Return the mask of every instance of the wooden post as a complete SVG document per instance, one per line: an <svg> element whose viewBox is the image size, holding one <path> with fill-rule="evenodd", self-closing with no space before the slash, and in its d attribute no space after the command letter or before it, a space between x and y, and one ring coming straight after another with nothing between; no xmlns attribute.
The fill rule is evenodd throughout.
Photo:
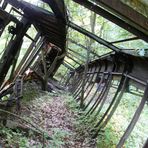
<svg viewBox="0 0 148 148"><path fill-rule="evenodd" d="M43 47L41 54L42 61L44 72L44 76L43 77L44 83L43 90L45 90L46 92L47 88L48 80L47 67L45 56L46 55L44 51L44 49Z"/></svg>
<svg viewBox="0 0 148 148"><path fill-rule="evenodd" d="M30 24L26 18L22 18L21 22L20 23L15 26L17 26L16 29L17 30L16 37L10 42L9 43L0 61L0 87L3 82L6 76L6 74L7 74L12 63L15 58L16 54L17 54L19 49L20 49L20 44L22 41L25 34L30 26Z"/></svg>

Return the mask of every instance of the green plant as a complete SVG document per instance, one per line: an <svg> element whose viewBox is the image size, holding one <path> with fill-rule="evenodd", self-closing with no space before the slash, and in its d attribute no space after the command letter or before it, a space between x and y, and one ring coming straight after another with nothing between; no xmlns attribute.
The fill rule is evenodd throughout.
<svg viewBox="0 0 148 148"><path fill-rule="evenodd" d="M6 147L16 147L25 148L29 147L29 140L25 135L24 137L24 133L18 130L14 131L12 129L4 127L0 127L0 135L6 139L3 141L3 143L5 146Z"/></svg>
<svg viewBox="0 0 148 148"><path fill-rule="evenodd" d="M65 145L65 138L69 136L71 134L66 131L58 128L53 128L52 130L53 134L51 138L53 139L49 141L46 145L46 147L55 148L59 148ZM45 137L47 140L46 134Z"/></svg>

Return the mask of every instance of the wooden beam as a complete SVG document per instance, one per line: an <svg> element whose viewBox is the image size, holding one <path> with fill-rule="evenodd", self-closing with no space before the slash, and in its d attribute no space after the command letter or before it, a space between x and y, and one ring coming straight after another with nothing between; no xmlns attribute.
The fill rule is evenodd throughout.
<svg viewBox="0 0 148 148"><path fill-rule="evenodd" d="M41 34L39 33L37 33L34 39L34 42L31 43L25 54L21 60L18 66L17 65L16 74L18 72L26 60L33 49L34 46L35 48L35 45L39 38Z"/></svg>
<svg viewBox="0 0 148 148"><path fill-rule="evenodd" d="M107 41L90 32L73 23L74 22L69 22L69 24L68 25L73 29L77 31L90 38L96 41L100 44L101 44L110 49L117 52L121 51L122 50L117 47L111 44Z"/></svg>
<svg viewBox="0 0 148 148"><path fill-rule="evenodd" d="M148 32L145 28L145 32L142 28L142 30L139 30L137 27L130 24L129 25L129 21L126 20L126 21L120 17L118 17L115 15L114 15L101 7L100 6L90 2L86 0L73 0L73 1L78 3L82 5L92 11L96 13L105 18L121 27L137 36L138 37L146 41L147 43L148 41L148 33L146 32ZM110 1L108 1L108 6L110 3Z"/></svg>
<svg viewBox="0 0 148 148"><path fill-rule="evenodd" d="M18 35L17 33L16 36L14 39L15 40L11 40L6 48L4 53L0 61L0 85L2 84L9 70L11 65L12 65L13 60L14 60L16 55L20 49L21 44L24 36L30 26L30 24L26 18L22 18L21 23L21 27L19 24L18 27L20 27L15 29L19 29Z"/></svg>
<svg viewBox="0 0 148 148"><path fill-rule="evenodd" d="M88 48L83 45L78 43L75 41L71 39L69 39L67 40L74 44L86 50L88 50ZM92 54L97 57L101 57L93 51L91 49L91 54ZM86 58L86 57L85 56L85 58Z"/></svg>
<svg viewBox="0 0 148 148"><path fill-rule="evenodd" d="M132 37L134 38L129 38L121 40L110 42L113 44L124 42L136 40L140 39L137 37Z"/></svg>
<svg viewBox="0 0 148 148"><path fill-rule="evenodd" d="M70 59L79 65L82 65L80 63L68 55L65 56Z"/></svg>
<svg viewBox="0 0 148 148"><path fill-rule="evenodd" d="M140 30L143 31L147 31L147 36L148 34L148 19L143 15L139 13L127 5L125 4L120 0L91 0L94 1L99 5L103 7L111 12L124 20L134 27L135 27Z"/></svg>

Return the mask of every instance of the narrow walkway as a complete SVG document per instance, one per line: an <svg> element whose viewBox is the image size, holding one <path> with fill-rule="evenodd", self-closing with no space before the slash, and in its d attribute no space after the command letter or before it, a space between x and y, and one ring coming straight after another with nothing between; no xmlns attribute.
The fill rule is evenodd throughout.
<svg viewBox="0 0 148 148"><path fill-rule="evenodd" d="M90 146L89 138L84 135L81 134L84 132L80 132L79 125L78 121L75 119L77 119L79 115L70 109L67 103L64 95L56 96L50 96L46 95L44 96L36 99L32 101L28 104L22 107L22 110L21 114L25 117L23 118L28 118L28 117L39 127L45 130L48 134L53 140L45 140L45 147L52 148L93 148L95 147L91 144ZM37 145L39 140L37 140L34 138L30 140L30 146L34 146ZM26 125L23 123L21 123L21 127L24 124L25 127Z"/></svg>

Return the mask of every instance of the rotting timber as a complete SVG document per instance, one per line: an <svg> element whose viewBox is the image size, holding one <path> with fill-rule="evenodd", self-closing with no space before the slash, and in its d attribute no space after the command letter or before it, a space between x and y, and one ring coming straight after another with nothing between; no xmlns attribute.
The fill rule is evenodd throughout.
<svg viewBox="0 0 148 148"><path fill-rule="evenodd" d="M47 90L47 86L49 82L49 78L53 78L60 65L64 65L67 69L66 73L68 77L64 77L61 81L61 84L67 87L77 101L83 103L83 110L89 109L86 116L96 112L97 117L104 106L111 87L115 87L116 91L111 99L110 104L99 121L98 121L94 128L97 129L92 137L93 139L98 135L99 131L107 125L118 107L124 93L126 92L141 96L141 101L134 114L132 119L123 135L118 143L117 148L121 148L126 140L129 136L138 120L144 106L148 100L148 57L141 57L126 51L132 51L129 49L121 49L114 45L118 42L124 43L129 40L133 40L142 39L148 42L148 37L147 22L147 18L120 2L116 2L107 0L103 1L95 0L90 1L84 0L72 0L109 20L130 32L137 36L136 37L128 39L112 42L107 41L73 23L68 21L65 5L63 0L41 0L45 3L47 3L53 12L52 13L44 9L23 1L11 0L5 0L1 2L0 15L0 19L1 35L11 21L16 25L9 27L9 32L12 36L9 42L5 48L0 63L0 88L1 86L0 94L1 98L6 95L10 94L8 101L15 100L19 110L20 106L19 102L22 100L22 84L29 80L36 79L41 82L42 89ZM66 39L67 29L68 26L86 36L112 50L112 52L105 54L107 55L100 56L93 52L93 51L69 38ZM86 57L80 54L76 51L72 49L66 49L66 40L86 50L95 57L98 58L89 62L86 69L85 63ZM24 36L28 37L32 42L18 65L16 64L22 47ZM32 24L37 30L36 38L32 38L26 33ZM79 66L76 67L63 58L65 58L66 57L74 61ZM13 11L20 15L22 19L19 19L11 13ZM8 4L11 5L11 9L8 13L6 9ZM77 55L84 59L80 61ZM49 83L54 83L52 79ZM130 89L133 85L135 89ZM117 8L126 8L121 10ZM10 74L6 76L9 70ZM85 93L82 96L82 91ZM86 74L84 79L84 73ZM119 82L115 84L114 82Z"/></svg>
<svg viewBox="0 0 148 148"><path fill-rule="evenodd" d="M51 13L41 8L35 6L23 1L9 0L3 3L1 10L3 13L1 16L1 22L1 26L3 30L10 21L15 21L16 27L10 26L9 32L12 34L12 38L7 46L1 59L0 70L0 84L4 87L7 82L13 82L13 80L16 80L19 75L23 75L26 70L31 66L37 74L39 70L41 74L39 74L44 83L45 78L41 77L44 75L53 76L56 71L62 62L66 53L65 49L66 39L66 24L67 18L64 6L64 2L58 2L54 1L49 3L49 7L50 6L54 13ZM23 41L23 37L25 36L29 37L26 34L27 31L32 24L33 24L37 31L38 32L35 38L36 39L32 39L32 43L25 54L17 68L16 65L17 60ZM11 15L4 11L8 4L12 5L11 11L19 12L17 9L22 9L23 13L20 12L22 19L20 21ZM5 84L3 83L7 73L11 66L14 66L11 72L12 74ZM45 59L41 59L43 53ZM37 62L32 65L32 63L36 60ZM39 55L40 56L37 60L36 57ZM5 18L8 17L8 20ZM49 66L51 66L50 68L49 70ZM44 66L42 65L47 64ZM45 73L46 70L46 75Z"/></svg>

